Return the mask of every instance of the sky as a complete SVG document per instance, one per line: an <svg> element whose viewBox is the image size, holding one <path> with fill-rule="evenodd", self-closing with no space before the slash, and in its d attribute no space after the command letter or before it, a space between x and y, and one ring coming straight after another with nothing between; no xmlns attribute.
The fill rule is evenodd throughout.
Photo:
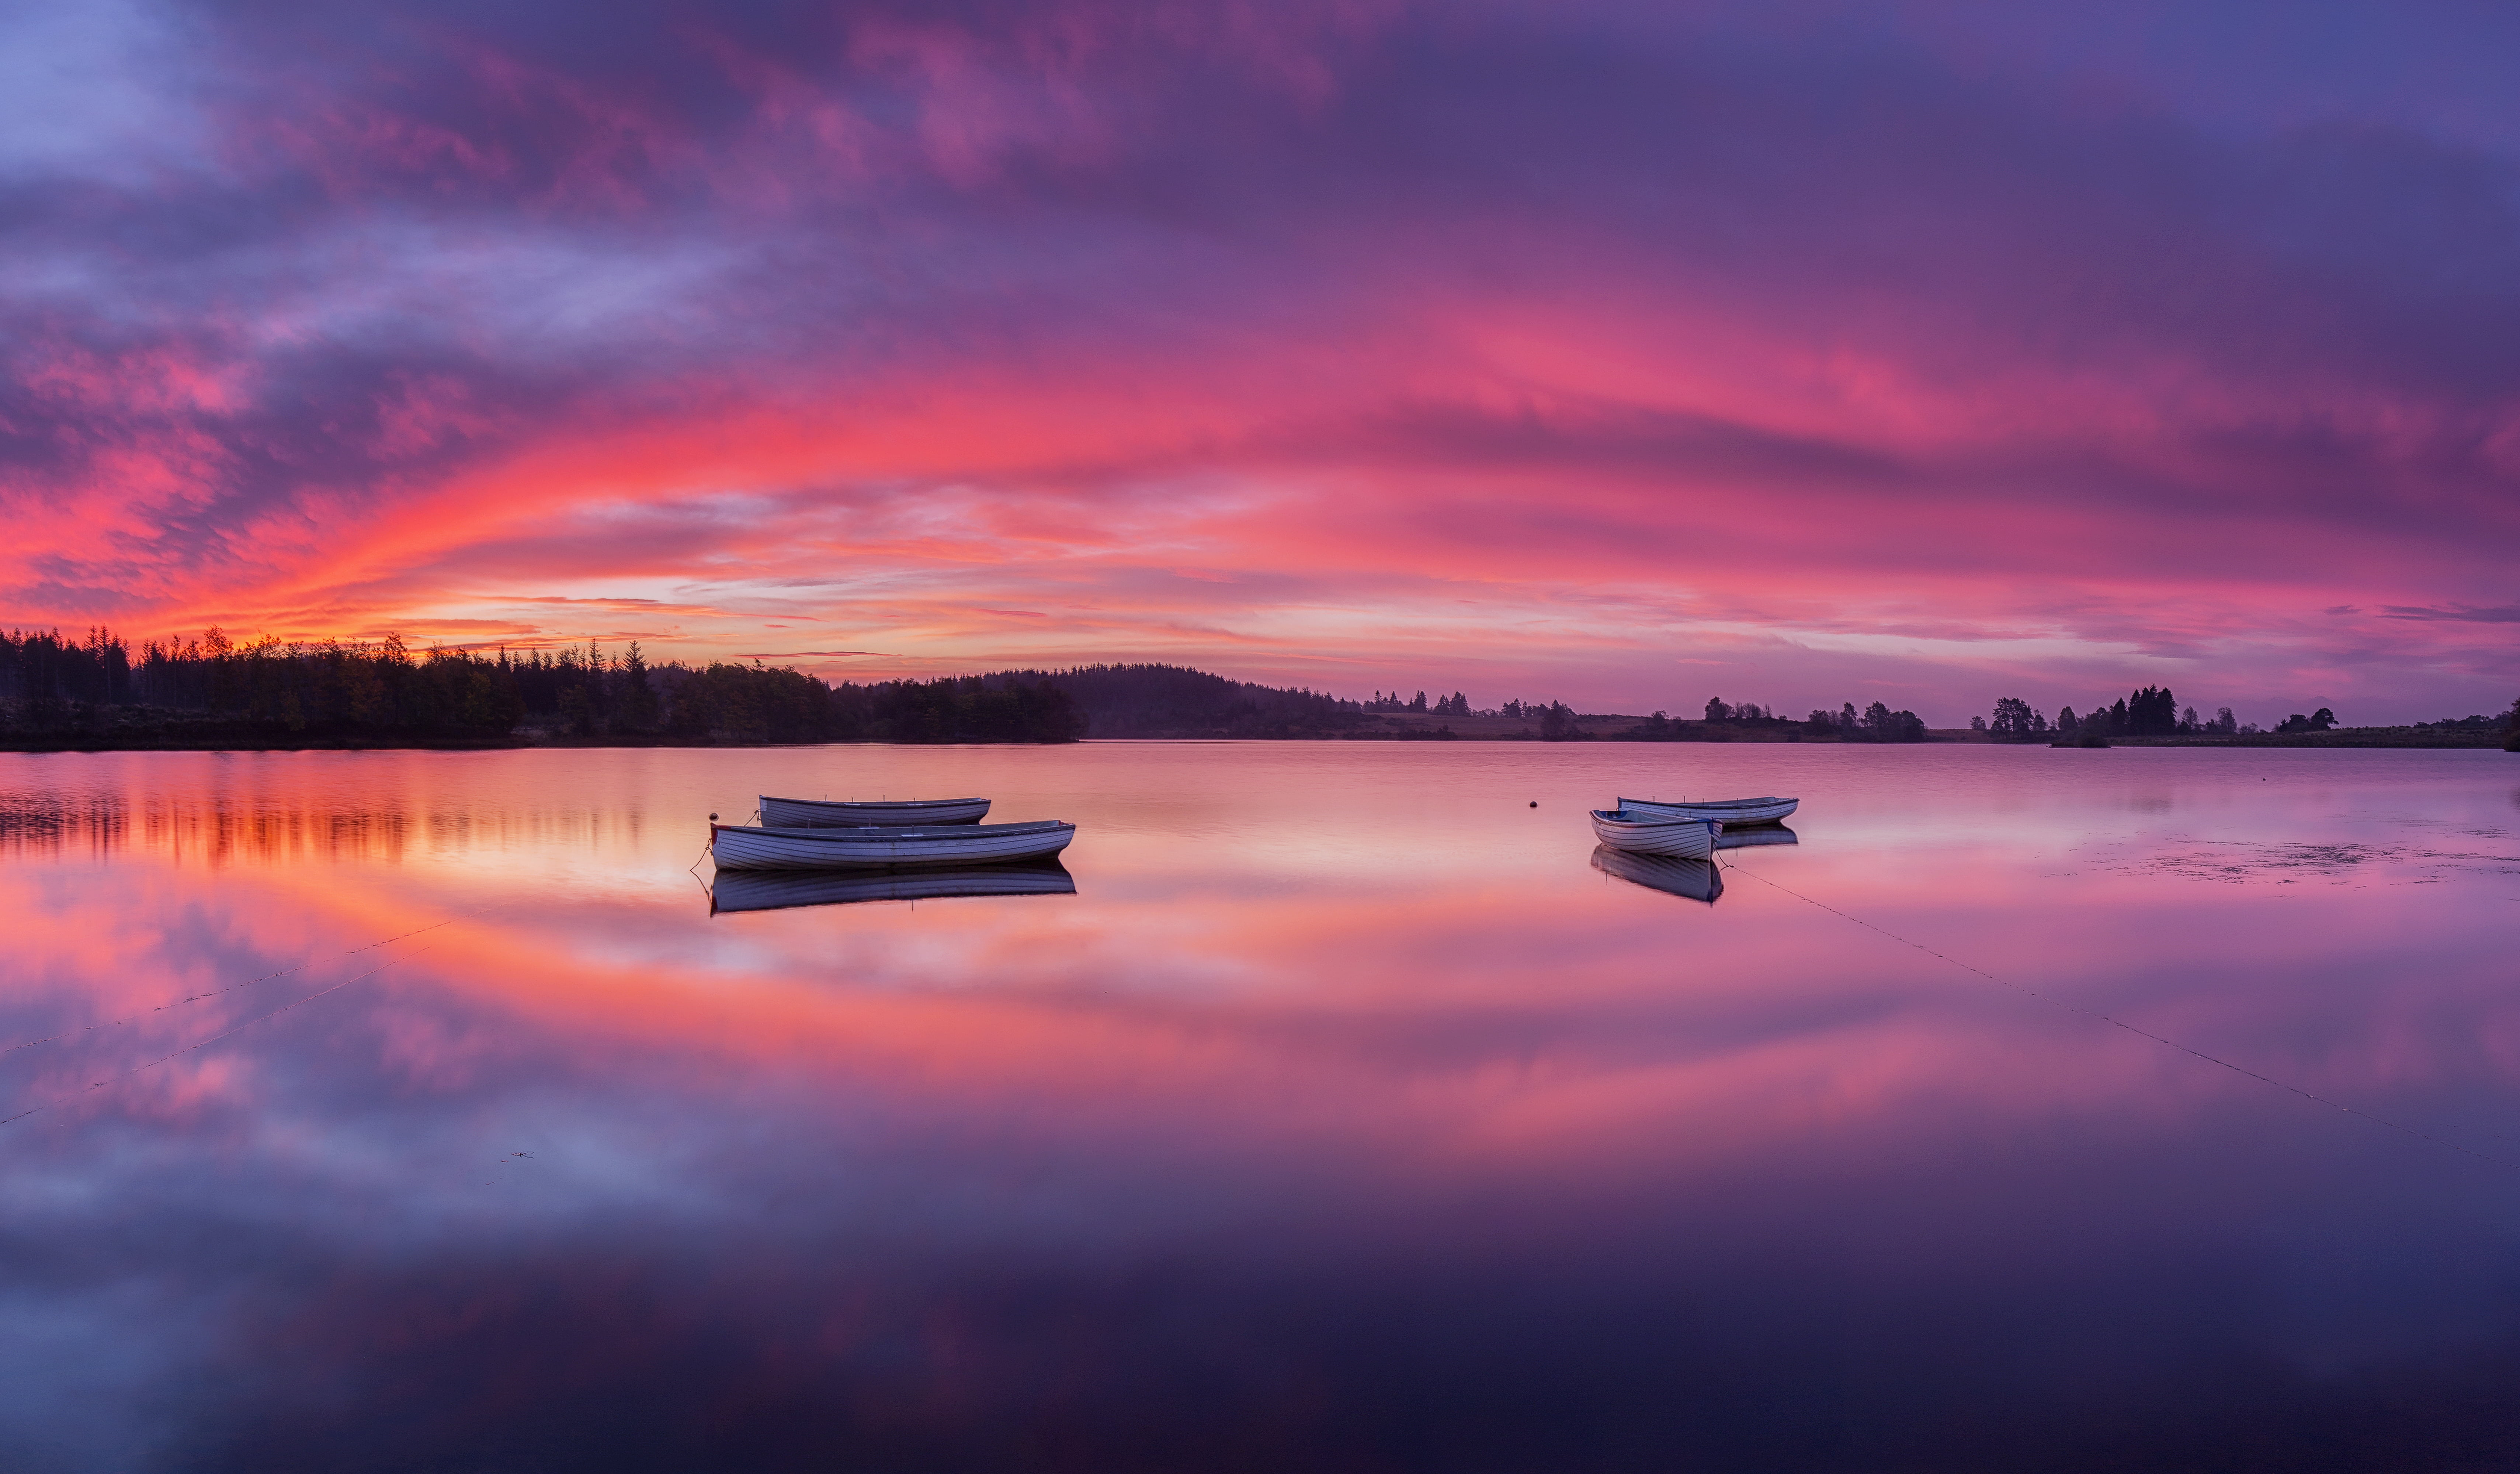
<svg viewBox="0 0 2520 1474"><path fill-rule="evenodd" d="M640 641L652 658L760 658L840 680L1152 659L1355 695L1395 689L1687 714L1712 696L1800 711L1877 699L1952 725L2012 694L2052 712L2151 683L2260 722L2325 704L2351 723L2499 711L2520 678L2520 112L2507 83L2520 14L2486 4L1845 5L1822 3L1145 3L161 5L102 1L0 13L0 623L486 646Z"/></svg>

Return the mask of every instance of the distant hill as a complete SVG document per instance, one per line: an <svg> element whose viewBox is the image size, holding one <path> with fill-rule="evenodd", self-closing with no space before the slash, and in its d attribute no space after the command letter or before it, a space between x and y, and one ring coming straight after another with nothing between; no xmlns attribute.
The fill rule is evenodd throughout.
<svg viewBox="0 0 2520 1474"><path fill-rule="evenodd" d="M1561 703L1508 702L1504 710L1472 710L1460 695L1429 705L1423 694L1405 707L1394 697L1371 703L1297 688L1274 688L1167 664L1120 664L1046 671L1031 669L1000 672L968 680L1058 691L1085 714L1089 738L1328 738L1417 740L1589 740L1708 742L1902 741L1926 740L1923 725L1907 712L1858 715L1850 704L1839 717L1815 712L1810 722L1778 718L1752 708L1722 708L1718 721L1676 720L1665 717L1577 712Z"/></svg>
<svg viewBox="0 0 2520 1474"><path fill-rule="evenodd" d="M1161 664L1100 664L1058 671L1021 670L994 673L980 679L989 684L1046 686L1064 693L1087 717L1089 737L1321 737L1355 734L1371 724L1363 703L1302 689L1274 688L1231 679L1186 667Z"/></svg>

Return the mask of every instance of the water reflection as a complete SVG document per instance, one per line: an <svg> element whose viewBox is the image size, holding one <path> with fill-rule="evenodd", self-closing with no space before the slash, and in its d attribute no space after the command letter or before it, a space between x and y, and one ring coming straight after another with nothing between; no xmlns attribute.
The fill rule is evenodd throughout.
<svg viewBox="0 0 2520 1474"><path fill-rule="evenodd" d="M873 872L718 871L710 890L711 915L881 901L912 901L966 897L1070 895L1076 891L1072 875L1057 860L957 869L924 869Z"/></svg>
<svg viewBox="0 0 2520 1474"><path fill-rule="evenodd" d="M0 791L0 857L108 856L128 849L210 865L376 862L402 864L416 844L435 848L584 842L598 837L607 821L638 827L644 819L549 804L482 808L443 803L417 810L378 805L373 795L279 793L217 787L204 791L171 793Z"/></svg>
<svg viewBox="0 0 2520 1474"><path fill-rule="evenodd" d="M1594 850L1590 863L1603 872L1647 888L1712 905L1724 891L1720 870L1713 862L1629 852L1602 843Z"/></svg>
<svg viewBox="0 0 2520 1474"><path fill-rule="evenodd" d="M199 854L214 865L237 860L271 862L304 858L399 860L414 830L413 817L399 811L274 806L205 797L183 801L147 800L134 804L117 795L98 795L79 800L22 792L0 795L0 851L38 855L81 851L102 856L132 846L176 855Z"/></svg>
<svg viewBox="0 0 2520 1474"><path fill-rule="evenodd" d="M2505 755L1454 744L1286 744L0 759L0 1155L10 1252L0 1256L0 1443L11 1470L297 1468L1861 1469L2420 1466L2442 1447L2484 1468L2520 1456L2509 1384L2520 1362L2520 1174L2360 1122L1997 985L2014 979L2502 1160L2520 1121L2520 1006L2507 962L2520 856ZM1007 817L1082 823L1062 899L707 916L693 903L705 816L770 791L989 792ZM1587 798L1689 789L1802 794L1806 845L1735 850L1723 905L1686 916L1588 870Z"/></svg>
<svg viewBox="0 0 2520 1474"><path fill-rule="evenodd" d="M1753 827L1728 828L1716 836L1712 846L1719 851L1774 846L1795 845L1799 843L1798 834L1788 826L1779 824Z"/></svg>

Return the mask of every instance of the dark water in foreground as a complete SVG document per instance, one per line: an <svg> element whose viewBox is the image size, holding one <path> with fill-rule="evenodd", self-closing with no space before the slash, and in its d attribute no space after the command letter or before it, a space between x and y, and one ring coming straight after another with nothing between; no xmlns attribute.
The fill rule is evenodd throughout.
<svg viewBox="0 0 2520 1474"><path fill-rule="evenodd" d="M17 1470L431 1469L1280 1470L2512 1468L2520 1450L2520 760L2495 752L1093 744L1073 748L0 756L0 1463ZM832 796L993 794L999 819L1074 819L1073 892L710 914L698 858L709 809L740 818L762 789ZM1713 906L1604 874L1581 811L1617 793L1800 793L1799 844L1737 850ZM1777 889L2428 1136L2380 1126L2049 1005Z"/></svg>

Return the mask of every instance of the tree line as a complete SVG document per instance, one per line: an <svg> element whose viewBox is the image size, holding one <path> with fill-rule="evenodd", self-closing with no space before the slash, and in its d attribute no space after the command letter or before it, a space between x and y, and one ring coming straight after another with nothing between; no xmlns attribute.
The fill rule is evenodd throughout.
<svg viewBox="0 0 2520 1474"><path fill-rule="evenodd" d="M1108 664L910 681L831 684L794 669L737 663L648 662L636 641L608 654L594 643L524 652L411 648L395 635L375 641L237 641L214 628L196 638L132 646L101 626L68 638L59 631L0 631L0 739L174 745L274 745L399 739L498 742L525 733L565 739L682 742L1064 741L1086 737L1325 737L1356 734L1384 710L1443 716L1498 715L1536 722L1542 740L1587 740L1587 721L1562 701L1508 700L1493 711L1473 711L1462 692L1432 699L1377 691L1370 701L1248 683L1170 664ZM2010 740L2256 734L2226 706L2205 719L2163 687L2147 686L2080 714L2067 705L2052 718L2010 696L1971 726ZM1790 719L1757 703L1711 698L1702 724L1673 720L1664 711L1609 737L1632 740L1724 739L1709 728L1770 729L1788 737L1878 742L1923 741L1923 721L1879 701ZM2508 713L2419 726L2502 731L2520 745L2520 699ZM2277 733L2329 731L2337 718L2325 706L2275 725Z"/></svg>
<svg viewBox="0 0 2520 1474"><path fill-rule="evenodd" d="M1083 737L1089 722L1079 705L1058 687L1013 675L832 685L797 670L725 662L650 664L636 642L609 656L593 644L518 653L435 649L415 653L395 635L376 641L236 642L215 628L196 639L131 646L101 627L73 640L52 632L0 631L0 735L22 739L254 743L375 739L505 741L526 727L562 738L691 742L942 741L1067 741Z"/></svg>
<svg viewBox="0 0 2520 1474"><path fill-rule="evenodd" d="M1972 718L1971 728L1998 737L2020 740L2071 738L2101 739L2122 737L2153 737L2257 734L2257 725L2237 723L2231 708L2222 706L2213 718L2201 718L2193 705L2182 707L2170 688L2146 686L2111 702L2096 704L2081 715L2070 705L2061 707L2052 723L2042 713L2017 697L1999 698L1990 717ZM2322 706L2314 716L2291 716L2279 731L2326 730L2335 724L2333 712Z"/></svg>
<svg viewBox="0 0 2520 1474"><path fill-rule="evenodd" d="M1757 703L1728 703L1720 697L1710 697L1703 710L1706 723L1777 730L1798 737L1876 742L1919 742L1927 739L1924 721L1911 710L1890 708L1884 701L1874 700L1861 711L1851 702L1843 703L1836 713L1815 708L1799 721Z"/></svg>
<svg viewBox="0 0 2520 1474"><path fill-rule="evenodd" d="M1809 735L1823 736L1833 732L1841 740L1883 742L1919 742L1926 739L1926 725L1914 712L1904 709L1893 710L1877 699L1859 714L1851 702L1843 704L1837 714L1814 709L1804 723Z"/></svg>
<svg viewBox="0 0 2520 1474"><path fill-rule="evenodd" d="M1437 697L1430 706L1426 692L1419 690L1413 698L1404 701L1396 691L1386 693L1377 690L1372 697L1363 704L1363 710L1377 713L1404 713L1411 712L1443 716L1465 716L1496 713L1474 713L1465 695L1458 691L1448 697Z"/></svg>
<svg viewBox="0 0 2520 1474"><path fill-rule="evenodd" d="M2213 717L2201 717L2194 705L2182 705L2169 688L2148 686L2080 714L2071 706L2061 707L2052 721L2018 697L1999 698L1990 716L1971 719L1971 728L1999 738L2101 741L2117 737L2240 736L2319 733L2336 729L2340 722L2332 708L2321 706L2309 713L2291 713L2270 728L2237 721L2231 707L2219 707ZM2503 733L2511 742L2520 742L2520 699L2515 699L2508 713L2491 718L2481 714L2411 724L2418 731Z"/></svg>
<svg viewBox="0 0 2520 1474"><path fill-rule="evenodd" d="M1789 718L1757 703L1732 704L1715 696L1705 704L1703 723L1672 719L1664 711L1656 711L1643 722L1614 735L1626 740L1696 741L1731 739L1719 728L1740 729L1787 740L1831 739L1847 742L1923 742L1928 737L1923 720L1911 710L1893 709L1878 699L1860 712L1851 701L1843 704L1836 713L1815 708L1804 719Z"/></svg>

